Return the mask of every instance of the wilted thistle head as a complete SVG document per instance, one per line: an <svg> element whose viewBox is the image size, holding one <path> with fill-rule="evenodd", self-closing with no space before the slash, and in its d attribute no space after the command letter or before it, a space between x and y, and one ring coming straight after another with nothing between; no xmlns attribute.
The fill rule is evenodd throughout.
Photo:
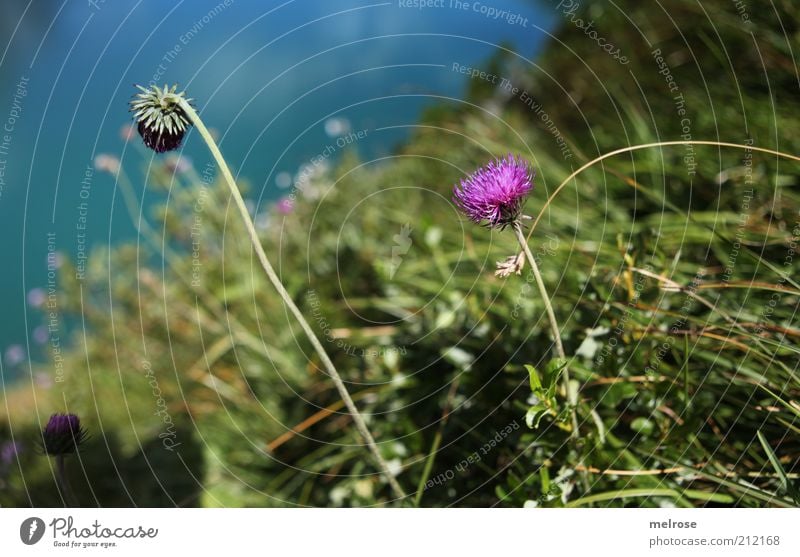
<svg viewBox="0 0 800 557"><path fill-rule="evenodd" d="M87 437L87 432L81 427L79 418L73 414L53 414L45 427L42 431L42 448L47 455L56 456L72 453Z"/></svg>
<svg viewBox="0 0 800 557"><path fill-rule="evenodd" d="M523 158L515 158L510 154L505 158L491 161L454 187L453 200L469 219L479 224L485 221L487 226L500 229L519 220L525 198L533 188L532 182L535 173Z"/></svg>
<svg viewBox="0 0 800 557"><path fill-rule="evenodd" d="M190 121L179 101L183 98L187 103L192 101L185 98L185 92L176 93L177 85L171 87L164 85L163 89L153 84L149 89L136 85L141 92L135 95L131 103L131 110L137 123L137 128L146 146L159 153L173 150L179 147L186 131L191 125Z"/></svg>

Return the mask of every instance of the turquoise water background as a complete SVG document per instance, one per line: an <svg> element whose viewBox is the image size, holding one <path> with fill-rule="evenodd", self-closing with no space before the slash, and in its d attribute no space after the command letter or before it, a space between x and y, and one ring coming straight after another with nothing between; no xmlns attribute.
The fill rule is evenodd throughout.
<svg viewBox="0 0 800 557"><path fill-rule="evenodd" d="M36 0L29 2L4 2L0 10L0 50L0 225L3 233L0 248L4 269L0 276L0 345L4 382L29 370L26 361L46 358L47 335L42 312L34 307L48 288L48 249L74 259L80 250L135 239L135 230L115 190L114 178L93 168L98 153L119 157L141 195L149 156L121 137L120 130L129 120L127 106L135 83L175 82L188 89L208 125L219 130L222 149L231 165L254 186L248 196L262 203L277 200L289 179L348 131L367 130L356 146L362 158L385 157L403 140L425 106L438 102L458 102L470 78L452 69L454 64L481 64L503 41L527 58L535 56L557 19L554 4L520 0L463 3L439 0L420 10L413 2L324 1L188 0L169 2L153 0ZM198 138L188 136L184 152L200 170L210 158Z"/></svg>

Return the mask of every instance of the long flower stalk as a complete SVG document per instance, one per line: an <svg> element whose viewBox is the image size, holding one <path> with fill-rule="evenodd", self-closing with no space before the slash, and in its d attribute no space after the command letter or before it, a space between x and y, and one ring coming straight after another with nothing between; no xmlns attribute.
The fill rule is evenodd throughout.
<svg viewBox="0 0 800 557"><path fill-rule="evenodd" d="M517 239L526 256L531 268L546 310L557 353L560 358L566 358L562 342L560 337L560 333L556 318L543 280L535 258L532 253L523 233L521 224L518 222L513 224L513 229Z"/></svg>
<svg viewBox="0 0 800 557"><path fill-rule="evenodd" d="M396 497L405 498L406 494L389 469L388 465L381 455L373 437L362 415L356 406L344 383L330 358L309 324L283 285L271 264L261 244L254 224L232 174L214 139L197 113L186 99L182 97L176 102L200 134L218 165L237 207L258 260L268 278L305 333L319 357L326 371L331 378L350 413L358 431L366 443L381 471Z"/></svg>
<svg viewBox="0 0 800 557"><path fill-rule="evenodd" d="M563 368L562 373L565 395L570 406L572 427L571 436L578 437L578 424L576 408L577 402L571 394L570 377L566 356L560 336L560 332L553 308L536 260L531 251L523 232L521 223L518 219L512 226L518 241L529 263L540 293L541 298L544 304L558 357L562 359Z"/></svg>

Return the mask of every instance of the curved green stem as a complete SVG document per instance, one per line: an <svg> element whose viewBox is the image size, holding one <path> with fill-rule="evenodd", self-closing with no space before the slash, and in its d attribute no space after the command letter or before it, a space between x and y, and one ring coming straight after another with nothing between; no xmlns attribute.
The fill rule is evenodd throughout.
<svg viewBox="0 0 800 557"><path fill-rule="evenodd" d="M553 308L535 258L532 253L522 230L522 225L518 222L513 223L513 229L520 245L523 250L530 265L542 299L544 304L555 345L558 356L566 362L562 373L565 395L571 408L572 432L573 437L578 437L578 425L576 409L576 403L571 394L569 369L566 363L567 359L560 336L560 332Z"/></svg>
<svg viewBox="0 0 800 557"><path fill-rule="evenodd" d="M322 362L325 369L333 381L341 397L348 409L358 430L396 497L405 498L405 493L389 469L387 464L381 455L372 435L369 430L363 417L355 405L344 383L330 358L309 324L283 285L268 259L259 239L254 224L232 174L212 136L197 113L185 99L181 98L178 103L201 135L220 169L241 216L251 243L256 253L259 263L270 281L305 333Z"/></svg>
<svg viewBox="0 0 800 557"><path fill-rule="evenodd" d="M534 221L527 236L528 241L529 240L545 211L554 199L569 182L584 171L597 163L620 154L656 147L674 146L681 145L702 145L734 148L770 154L780 157L800 162L800 157L786 153L765 148L732 143L702 140L694 140L692 141L673 141L657 142L635 145L622 148L606 153L586 163L569 175L554 191L549 197L537 216Z"/></svg>

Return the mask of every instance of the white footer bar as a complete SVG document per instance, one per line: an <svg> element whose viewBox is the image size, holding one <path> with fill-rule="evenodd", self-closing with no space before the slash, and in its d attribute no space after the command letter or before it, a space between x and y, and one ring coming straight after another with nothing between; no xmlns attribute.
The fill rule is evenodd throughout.
<svg viewBox="0 0 800 557"><path fill-rule="evenodd" d="M328 555L408 557L412 555L531 555L611 555L615 557L651 555L732 555L799 556L800 552L800 509L697 509L597 509L591 510L523 509L0 509L0 555L49 555L53 554L127 556L157 555L202 548L203 553L240 551L240 555Z"/></svg>

